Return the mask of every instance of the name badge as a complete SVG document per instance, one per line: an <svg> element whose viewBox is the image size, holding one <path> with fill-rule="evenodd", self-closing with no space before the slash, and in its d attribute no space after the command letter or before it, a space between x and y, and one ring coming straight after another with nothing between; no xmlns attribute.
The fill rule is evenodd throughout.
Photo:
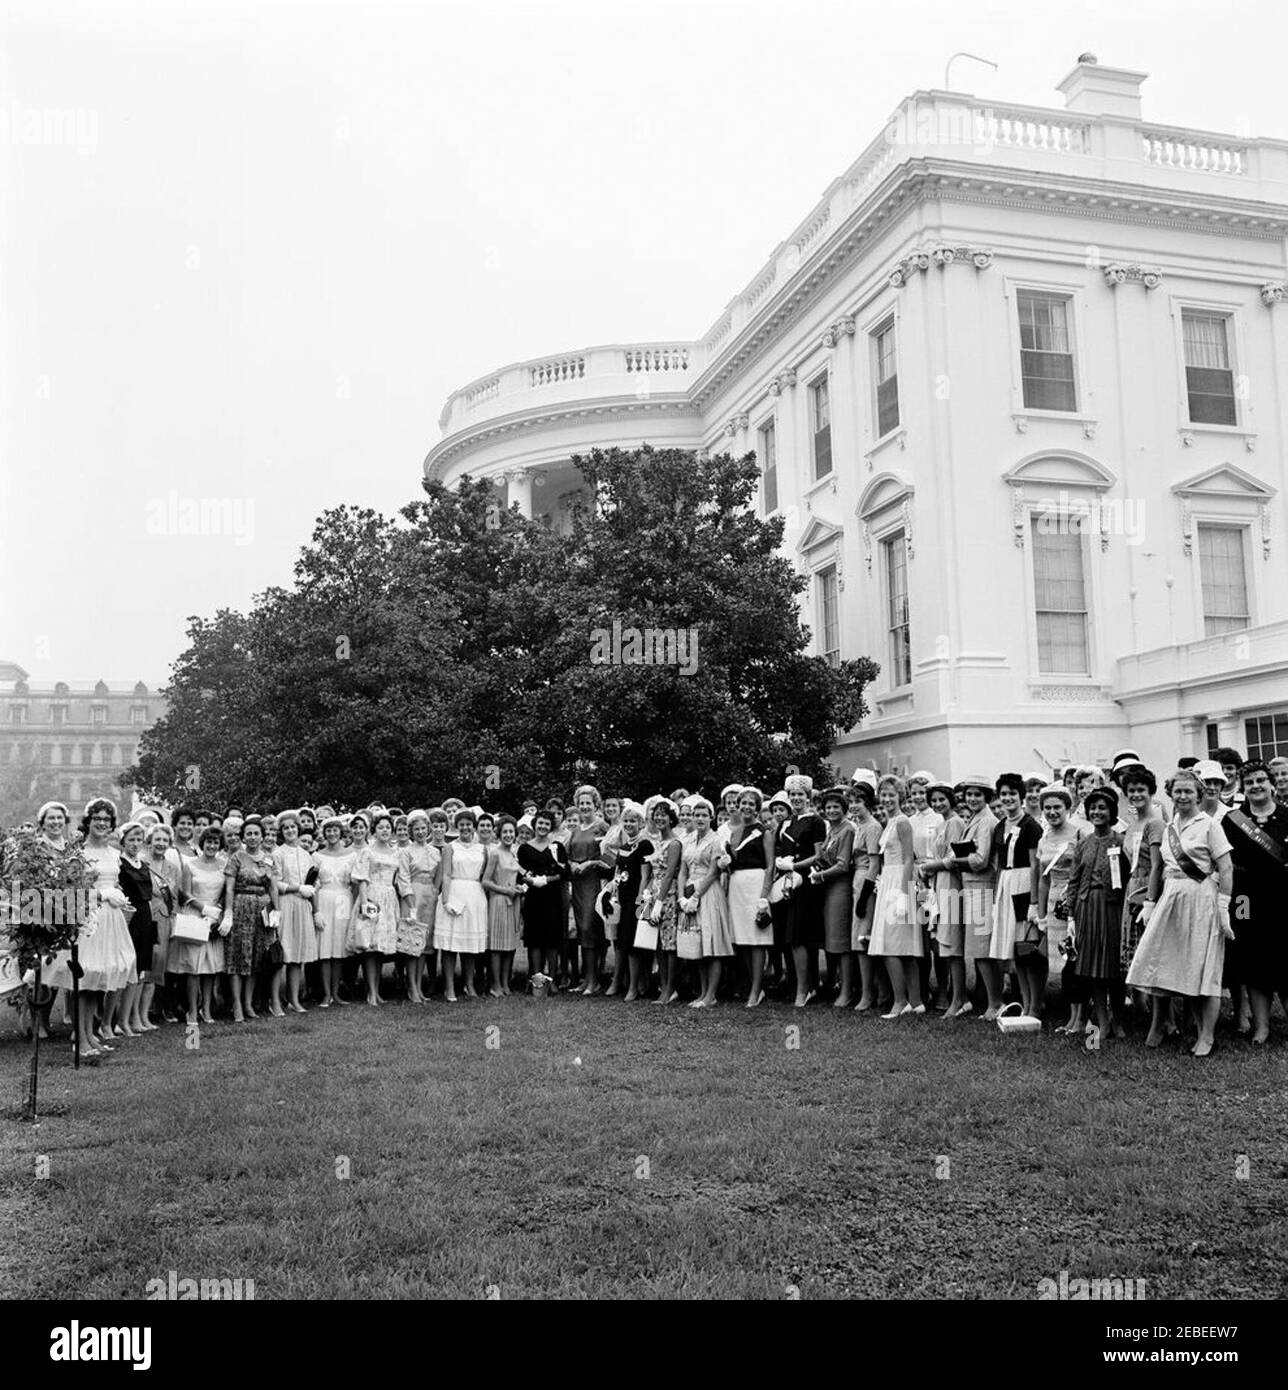
<svg viewBox="0 0 1288 1390"><path fill-rule="evenodd" d="M1123 884L1121 861L1121 849L1117 846L1111 846L1107 851L1111 881L1111 885L1114 890L1122 890Z"/></svg>

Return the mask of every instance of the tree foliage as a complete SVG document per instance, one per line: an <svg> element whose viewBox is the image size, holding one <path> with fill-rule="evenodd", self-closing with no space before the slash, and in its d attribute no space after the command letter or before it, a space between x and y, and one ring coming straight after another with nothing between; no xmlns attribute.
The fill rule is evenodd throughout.
<svg viewBox="0 0 1288 1390"><path fill-rule="evenodd" d="M467 479L455 490L432 483L394 519L351 506L324 513L295 567L294 587L265 591L245 615L228 610L190 620L188 648L174 664L167 716L144 735L135 780L167 797L263 806L322 800L357 806L376 796L404 806L430 804L452 793L493 806L517 807L521 796L565 793L578 778L638 794L684 785L713 792L732 779L776 786L789 764L821 777L835 737L863 717L863 689L878 669L866 658L833 666L805 654L810 639L797 610L804 581L781 555L782 521L759 519L752 504L759 481L755 460L648 449L597 451L577 460L593 502L576 510L564 536L499 505L492 485ZM619 631L680 632L697 646L687 667L600 659L615 622Z"/></svg>

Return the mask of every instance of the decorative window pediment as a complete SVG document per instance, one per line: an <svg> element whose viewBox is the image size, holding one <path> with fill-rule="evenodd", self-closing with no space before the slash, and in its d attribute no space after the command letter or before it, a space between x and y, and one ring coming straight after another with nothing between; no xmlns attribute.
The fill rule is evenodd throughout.
<svg viewBox="0 0 1288 1390"><path fill-rule="evenodd" d="M1118 481L1115 474L1090 456L1068 450L1056 450L1032 455L1021 461L1004 475L1004 480L1010 487L1080 487L1103 491L1112 488Z"/></svg>
<svg viewBox="0 0 1288 1390"><path fill-rule="evenodd" d="M887 508L900 506L914 495L914 485L902 474L892 471L885 471L873 477L861 494L855 511L860 520L866 522Z"/></svg>
<svg viewBox="0 0 1288 1390"><path fill-rule="evenodd" d="M1233 464L1225 463L1172 485L1171 492L1180 497L1214 497L1227 500L1236 499L1254 502L1270 501L1276 494L1276 490Z"/></svg>
<svg viewBox="0 0 1288 1390"><path fill-rule="evenodd" d="M828 545L839 546L842 535L842 527L813 516L797 544L797 551L803 555Z"/></svg>
<svg viewBox="0 0 1288 1390"><path fill-rule="evenodd" d="M1231 463L1224 463L1174 484L1171 490L1180 503L1184 555L1192 557L1195 531L1195 513L1207 518L1257 519L1264 558L1270 558L1272 518L1271 503L1278 491Z"/></svg>

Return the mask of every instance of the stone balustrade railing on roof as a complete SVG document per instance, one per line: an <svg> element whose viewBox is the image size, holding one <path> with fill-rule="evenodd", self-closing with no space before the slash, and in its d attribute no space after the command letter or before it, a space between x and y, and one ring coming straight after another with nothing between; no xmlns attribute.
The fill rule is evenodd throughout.
<svg viewBox="0 0 1288 1390"><path fill-rule="evenodd" d="M982 101L960 92L916 92L901 103L876 137L776 249L744 289L727 304L708 333L698 342L604 346L512 365L474 381L450 397L439 420L444 436L499 415L560 401L653 391L682 392L736 343L742 330L771 306L872 200L903 164L916 160L977 167L995 177L1076 178L1123 184L1141 198L1207 194L1265 204L1288 205L1288 142L1229 136L1165 126L1131 117Z"/></svg>

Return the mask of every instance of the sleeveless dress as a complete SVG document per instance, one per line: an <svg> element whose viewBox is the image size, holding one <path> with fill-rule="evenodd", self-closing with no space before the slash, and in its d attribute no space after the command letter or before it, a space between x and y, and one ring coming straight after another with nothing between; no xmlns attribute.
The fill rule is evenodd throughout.
<svg viewBox="0 0 1288 1390"><path fill-rule="evenodd" d="M304 885L305 879L316 861L312 853L296 845L291 846L277 845L272 854L276 881L278 885L281 917L280 936L286 964L308 964L318 959L318 932L315 924L313 902L296 892L282 892L283 887L297 888Z"/></svg>
<svg viewBox="0 0 1288 1390"><path fill-rule="evenodd" d="M398 952L411 955L431 953L435 949L433 928L439 891L436 881L442 856L439 848L427 840L423 845L413 842L403 848L401 854L403 875L410 888L413 905L412 914L420 931L405 923L400 928Z"/></svg>
<svg viewBox="0 0 1288 1390"><path fill-rule="evenodd" d="M488 950L498 952L512 952L517 950L519 939L520 909L521 898L497 892L487 891L488 915ZM495 845L489 853L490 876L500 885L513 888L516 884L519 870L517 854Z"/></svg>
<svg viewBox="0 0 1288 1390"><path fill-rule="evenodd" d="M882 869L877 889L869 956L919 957L922 953L921 931L916 918L914 895L904 890L904 870L905 862L898 832L899 822L908 823L907 818L900 813L891 818L881 834Z"/></svg>
<svg viewBox="0 0 1288 1390"><path fill-rule="evenodd" d="M367 914L355 914L351 919L348 949L350 954L375 954L391 956L397 953L398 933L400 911L398 886L401 878L400 852L395 844L383 849L377 842L366 845L361 861L352 872L354 880L367 882Z"/></svg>
<svg viewBox="0 0 1288 1390"><path fill-rule="evenodd" d="M95 919L81 927L78 937L78 960L84 972L80 981L81 990L94 992L118 990L138 979L135 948L122 908L100 900ZM95 872L94 887L101 893L110 889L120 893L120 853L111 845L95 848L86 843L79 847ZM58 953L47 974L42 976L42 983L54 988L72 989L70 950Z"/></svg>
<svg viewBox="0 0 1288 1390"><path fill-rule="evenodd" d="M157 939L156 925L152 913L154 887L152 873L146 861L141 860L136 864L121 855L120 886L134 910L128 921L128 928L135 952L136 979L143 980L151 970Z"/></svg>
<svg viewBox="0 0 1288 1390"><path fill-rule="evenodd" d="M211 935L209 940L198 943L171 939L168 952L167 970L180 975L211 975L221 973L225 970L225 938L218 935L217 929L219 924L217 920L210 923ZM220 905L225 883L224 867L217 861L207 866L204 859L198 858L187 862L191 900L200 908Z"/></svg>
<svg viewBox="0 0 1288 1390"><path fill-rule="evenodd" d="M475 840L466 845L458 841L452 844L452 858L450 900L441 897L436 909L435 940L438 949L466 954L479 954L488 950L488 914L485 894L481 882L486 854L486 849ZM447 911L448 901L460 905L461 911L457 914Z"/></svg>
<svg viewBox="0 0 1288 1390"><path fill-rule="evenodd" d="M271 908L268 885L274 871L272 857L263 852L253 858L243 849L239 849L228 861L224 872L235 871L232 930L225 940L225 968L228 973L242 976L257 973L263 965L271 933L263 922L262 913Z"/></svg>

